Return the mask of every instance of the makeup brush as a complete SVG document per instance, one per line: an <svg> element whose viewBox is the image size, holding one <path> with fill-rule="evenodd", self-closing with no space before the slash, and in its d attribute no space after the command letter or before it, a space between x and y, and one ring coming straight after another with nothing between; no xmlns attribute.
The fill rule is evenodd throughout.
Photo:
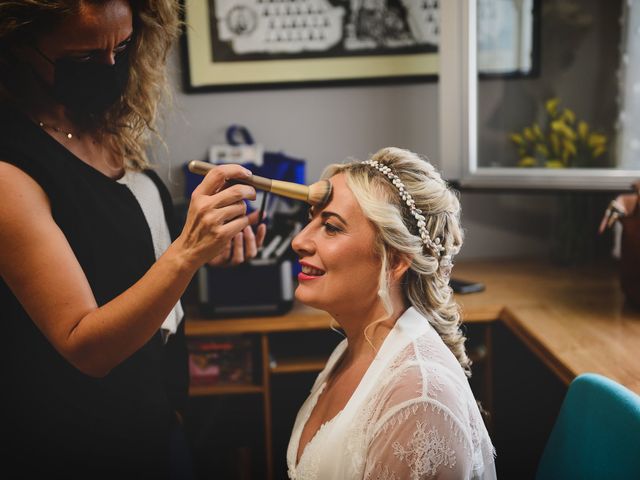
<svg viewBox="0 0 640 480"><path fill-rule="evenodd" d="M275 180L255 175L253 175L245 180L234 179L233 181L253 186L257 189L272 193L289 198L304 201L313 206L320 208L328 202L331 196L332 188L331 182L326 179L316 182L308 186L286 181ZM204 175L217 165L202 161L194 160L188 163L188 169L193 173Z"/></svg>

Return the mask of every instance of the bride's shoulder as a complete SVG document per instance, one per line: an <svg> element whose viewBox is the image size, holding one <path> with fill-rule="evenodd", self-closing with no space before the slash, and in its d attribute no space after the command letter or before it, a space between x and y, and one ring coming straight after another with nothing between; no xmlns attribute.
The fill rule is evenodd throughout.
<svg viewBox="0 0 640 480"><path fill-rule="evenodd" d="M444 351L432 339L420 337L399 352L391 362L379 381L377 399L379 403L387 406L394 405L406 405L418 403L431 406L435 408L444 408L457 417L466 417L470 403L475 405L475 400L469 386L467 378L456 359L448 350Z"/></svg>

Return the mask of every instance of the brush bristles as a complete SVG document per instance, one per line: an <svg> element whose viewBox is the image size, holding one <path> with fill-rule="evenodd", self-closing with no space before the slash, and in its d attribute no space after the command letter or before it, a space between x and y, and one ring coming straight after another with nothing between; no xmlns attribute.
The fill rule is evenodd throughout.
<svg viewBox="0 0 640 480"><path fill-rule="evenodd" d="M309 186L308 203L319 208L321 208L328 203L330 199L332 191L332 185L329 180L325 179L315 183Z"/></svg>

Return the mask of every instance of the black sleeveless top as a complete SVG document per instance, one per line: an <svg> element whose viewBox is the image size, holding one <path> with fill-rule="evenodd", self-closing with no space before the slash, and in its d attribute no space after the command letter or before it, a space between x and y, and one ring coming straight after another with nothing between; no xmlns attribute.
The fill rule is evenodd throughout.
<svg viewBox="0 0 640 480"><path fill-rule="evenodd" d="M8 450L4 448L2 465L6 472L13 463L20 473L37 472L60 478L161 478L167 475L169 459L169 439L176 411L185 405L188 379L183 321L179 331L164 345L159 331L142 348L111 371L106 377L97 379L83 374L65 360L40 332L4 282L0 280L0 309L3 345L0 352L2 390L1 427ZM128 187L104 175L75 156L25 117L9 108L0 106L0 160L13 164L31 176L45 191L50 201L53 218L68 240L86 276L99 306L105 304L138 281L155 261L151 234L140 206ZM169 193L155 173L147 172L160 190L167 216L171 215Z"/></svg>

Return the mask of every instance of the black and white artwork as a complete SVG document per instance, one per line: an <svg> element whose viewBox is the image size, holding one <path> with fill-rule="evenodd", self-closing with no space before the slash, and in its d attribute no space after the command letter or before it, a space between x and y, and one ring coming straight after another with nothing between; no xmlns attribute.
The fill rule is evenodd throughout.
<svg viewBox="0 0 640 480"><path fill-rule="evenodd" d="M441 33L440 10L442 0L184 0L187 28L185 32L185 83L188 91L292 86L435 80L438 74L438 53ZM534 21L536 0L477 0L478 72L488 76L525 76L531 74L535 57Z"/></svg>
<svg viewBox="0 0 640 480"><path fill-rule="evenodd" d="M437 51L439 30L438 11L438 0L244 0L240 2L231 0L209 0L210 11L212 61L216 62L361 56L368 55L390 55L402 53L428 53Z"/></svg>

